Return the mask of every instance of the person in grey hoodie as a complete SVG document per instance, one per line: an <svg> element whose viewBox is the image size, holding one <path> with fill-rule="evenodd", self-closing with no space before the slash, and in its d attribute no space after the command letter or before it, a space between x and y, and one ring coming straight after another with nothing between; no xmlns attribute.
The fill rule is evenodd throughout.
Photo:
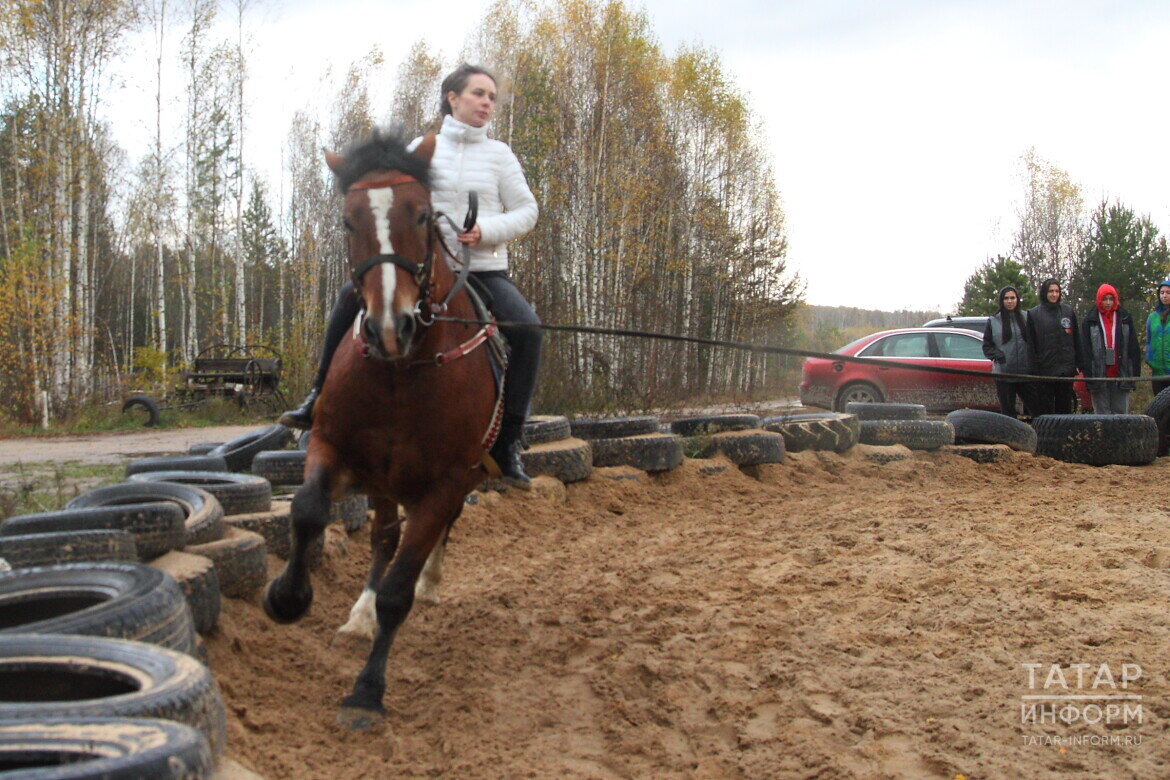
<svg viewBox="0 0 1170 780"><path fill-rule="evenodd" d="M1031 372L1028 345L1026 340L1027 314L1021 310L1019 291L1009 284L999 291L999 310L989 317L985 327L982 348L986 357L993 362L993 374L1026 374ZM1024 381L996 380L996 389L1002 413L1017 418L1017 396L1023 405L1025 414L1031 415L1029 385Z"/></svg>

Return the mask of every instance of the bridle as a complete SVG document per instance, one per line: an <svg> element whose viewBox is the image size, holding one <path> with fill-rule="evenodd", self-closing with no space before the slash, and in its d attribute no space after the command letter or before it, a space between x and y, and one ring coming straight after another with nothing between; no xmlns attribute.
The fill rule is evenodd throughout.
<svg viewBox="0 0 1170 780"><path fill-rule="evenodd" d="M384 264L391 264L411 274L419 288L419 295L411 316L420 332L434 323L437 316L446 313L449 303L466 282L470 271L470 253L467 244L462 247L462 261L458 260L448 247L438 228L438 219L445 219L458 233L458 228L454 221L444 213L432 210L427 215L427 243L425 259L421 265L397 253L378 253L369 257L358 267L352 271L352 279L356 293L361 291L361 280L372 268ZM437 303L431 301L436 237L445 253L461 265L455 282L441 301ZM410 183L420 183L414 176L399 173L385 178L351 184L347 192L391 188ZM469 209L464 222L464 230L468 230L475 224L477 216L477 195L473 190L469 195ZM398 362L407 359L409 355L392 358L386 356L379 350L371 350L362 338L361 348L363 356L372 356L387 362ZM361 332L361 324L366 315L364 297L358 294L360 309L354 330L356 339ZM436 355L436 362L444 363L444 354Z"/></svg>

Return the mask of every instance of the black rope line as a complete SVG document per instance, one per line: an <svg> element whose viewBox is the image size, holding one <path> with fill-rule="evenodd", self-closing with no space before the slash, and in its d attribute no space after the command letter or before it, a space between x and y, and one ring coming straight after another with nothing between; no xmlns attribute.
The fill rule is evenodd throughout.
<svg viewBox="0 0 1170 780"><path fill-rule="evenodd" d="M1084 381L1090 384L1114 382L1153 381L1170 381L1170 375L1147 377L1058 377L1024 374L992 373L970 369L949 368L942 366L927 366L882 358L860 357L798 349L639 330L542 323L538 324L502 321L496 321L497 326L504 328L518 328L654 339L728 348L759 353L821 358L836 362L847 362L946 374L1005 380L1039 382L1069 382ZM441 316L436 316L435 321L481 326L487 325L489 321Z"/></svg>

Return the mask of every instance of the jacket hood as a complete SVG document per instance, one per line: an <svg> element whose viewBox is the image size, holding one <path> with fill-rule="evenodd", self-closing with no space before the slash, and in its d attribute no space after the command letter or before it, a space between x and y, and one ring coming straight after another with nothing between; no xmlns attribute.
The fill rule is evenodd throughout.
<svg viewBox="0 0 1170 780"><path fill-rule="evenodd" d="M1166 280L1158 285L1155 311L1160 314L1167 311L1170 308L1163 304L1160 299L1160 292L1162 287L1170 287L1170 279Z"/></svg>
<svg viewBox="0 0 1170 780"><path fill-rule="evenodd" d="M1096 304L1099 312L1106 313L1102 306L1103 298L1107 295L1113 295L1115 302L1113 308L1109 311L1116 312L1120 307L1121 303L1120 298L1115 288L1109 284L1102 284L1099 288L1096 294Z"/></svg>
<svg viewBox="0 0 1170 780"><path fill-rule="evenodd" d="M1004 298L1006 293L1010 291L1016 293L1017 298L1017 302L1015 311L1022 311L1021 307L1022 303L1018 289L1012 285L1006 285L999 291L997 300L999 313L1007 311L1004 305Z"/></svg>
<svg viewBox="0 0 1170 780"><path fill-rule="evenodd" d="M1055 285L1060 286L1059 281L1054 278L1048 278L1039 285L1040 304L1048 308L1057 308L1063 300L1063 290L1062 288L1060 297L1056 303L1052 303L1048 301L1046 293L1050 286Z"/></svg>

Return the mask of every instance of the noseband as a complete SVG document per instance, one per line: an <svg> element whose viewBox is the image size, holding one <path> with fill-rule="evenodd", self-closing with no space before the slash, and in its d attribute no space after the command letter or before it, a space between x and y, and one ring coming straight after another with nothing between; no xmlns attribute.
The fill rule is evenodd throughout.
<svg viewBox="0 0 1170 780"><path fill-rule="evenodd" d="M419 300L416 310L416 319L424 303L429 303L429 299L433 261L433 237L435 226L433 214L428 219L428 236L426 258L421 266L417 263L397 253L387 254L381 253L370 256L363 264L353 271L352 278L356 289L360 289L362 279L367 272L378 265L391 264L408 272L414 277L420 289ZM349 186L348 191L374 190L394 187L403 184L419 182L415 177L404 174L366 182L359 182Z"/></svg>

